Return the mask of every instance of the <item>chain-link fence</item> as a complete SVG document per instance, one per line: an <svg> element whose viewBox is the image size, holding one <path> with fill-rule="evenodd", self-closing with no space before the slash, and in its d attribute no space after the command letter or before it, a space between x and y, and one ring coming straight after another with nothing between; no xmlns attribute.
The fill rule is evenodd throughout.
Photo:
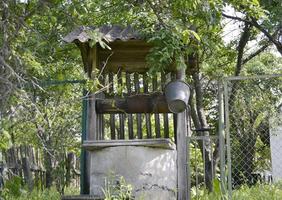
<svg viewBox="0 0 282 200"><path fill-rule="evenodd" d="M189 195L191 199L201 199L207 191L211 192L214 186L214 182L219 176L218 162L219 140L218 136L214 135L210 136L211 135L204 135L204 131L197 131L194 136L188 137L188 141L189 155L188 154L189 162L189 179L190 193Z"/></svg>
<svg viewBox="0 0 282 200"><path fill-rule="evenodd" d="M228 189L230 196L232 191L243 185L251 186L260 183L270 183L282 180L282 126L281 122L282 116L282 75L271 75L267 76L243 77L235 77L226 79L224 83L226 140L227 144L228 184Z"/></svg>

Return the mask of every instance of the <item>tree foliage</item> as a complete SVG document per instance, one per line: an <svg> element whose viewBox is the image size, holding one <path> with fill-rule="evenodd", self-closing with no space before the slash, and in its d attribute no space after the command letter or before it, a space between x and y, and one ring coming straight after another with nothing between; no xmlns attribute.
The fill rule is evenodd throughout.
<svg viewBox="0 0 282 200"><path fill-rule="evenodd" d="M79 52L74 46L64 44L61 38L77 26L83 25L87 26L109 24L131 25L143 34L144 38L155 45L147 60L151 67L151 73L161 71L172 62L176 68L187 68L188 73L186 79L191 86L191 98L190 103L193 126L197 129L215 126L217 117L214 104L217 94L216 81L225 76L246 74L281 73L280 68L274 68L281 64L273 54L265 54L258 59L253 59L274 44L277 51L281 54L281 2L277 0L252 0L242 1L230 0L226 1L218 0L86 0L20 0L16 1L2 0L0 8L1 21L0 26L0 120L0 148L7 148L10 144L29 143L40 146L47 156L57 162L62 153L68 150L76 149L80 132L80 107L82 92L82 86L65 84L58 86L49 85L53 81L85 79ZM222 38L226 19L240 22L239 35L229 43L225 43ZM249 51L249 44L254 38L258 41L255 48ZM211 149L209 145L205 146L206 156L212 154ZM226 7L230 7L237 12L231 13L225 12ZM207 184L211 184L211 179L207 178ZM270 69L269 65L276 66Z"/></svg>

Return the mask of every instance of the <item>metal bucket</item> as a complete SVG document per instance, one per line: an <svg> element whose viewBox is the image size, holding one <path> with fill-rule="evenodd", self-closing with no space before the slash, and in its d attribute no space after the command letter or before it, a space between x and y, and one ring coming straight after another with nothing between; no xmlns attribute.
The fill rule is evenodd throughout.
<svg viewBox="0 0 282 200"><path fill-rule="evenodd" d="M183 112L186 108L187 107L190 94L190 92L189 85L183 81L179 80L175 80L167 84L165 88L165 95L169 110L174 113L179 113Z"/></svg>

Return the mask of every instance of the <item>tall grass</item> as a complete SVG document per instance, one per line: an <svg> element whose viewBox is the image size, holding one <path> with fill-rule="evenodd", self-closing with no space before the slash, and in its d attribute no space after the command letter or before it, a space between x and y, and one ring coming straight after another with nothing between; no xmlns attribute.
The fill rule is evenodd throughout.
<svg viewBox="0 0 282 200"><path fill-rule="evenodd" d="M235 200L282 200L282 182L274 184L258 184L254 186L248 187L250 186L242 186L238 189L233 191L232 194L232 199ZM215 188L213 193L208 194L208 193L202 190L198 191L198 195L194 194L192 197L193 200L227 200L228 198L227 194L223 194L220 189L216 188Z"/></svg>

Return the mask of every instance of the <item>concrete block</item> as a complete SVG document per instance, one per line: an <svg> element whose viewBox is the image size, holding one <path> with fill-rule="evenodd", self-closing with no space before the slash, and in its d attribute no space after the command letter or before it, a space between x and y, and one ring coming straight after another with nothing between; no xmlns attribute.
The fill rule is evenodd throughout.
<svg viewBox="0 0 282 200"><path fill-rule="evenodd" d="M123 177L127 183L132 185L133 189L133 194L136 199L165 200L176 199L177 176L176 157L176 149L171 149L155 148L139 146L120 146L116 147L110 147L97 150L91 151L91 162L90 193L92 195L102 196L103 192L102 188L105 188L105 180L112 178L111 174Z"/></svg>

